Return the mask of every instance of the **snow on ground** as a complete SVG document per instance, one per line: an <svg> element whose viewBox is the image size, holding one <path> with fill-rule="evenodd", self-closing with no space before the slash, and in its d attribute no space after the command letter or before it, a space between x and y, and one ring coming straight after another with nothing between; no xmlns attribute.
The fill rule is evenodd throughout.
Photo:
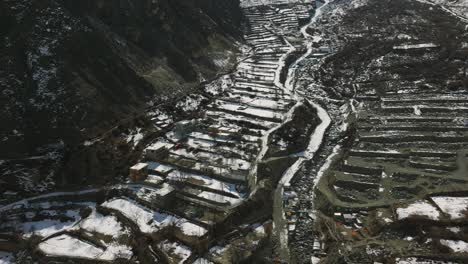
<svg viewBox="0 0 468 264"><path fill-rule="evenodd" d="M396 264L456 264L456 263L448 261L431 260L427 259L419 259L415 257L410 257L408 258L397 258L396 260Z"/></svg>
<svg viewBox="0 0 468 264"><path fill-rule="evenodd" d="M461 228L459 227L449 227L446 229L456 234L460 232L461 232Z"/></svg>
<svg viewBox="0 0 468 264"><path fill-rule="evenodd" d="M89 190L85 190L77 192L58 192L50 193L33 197L31 198L24 199L14 203L1 207L0 208L0 212L6 211L15 208L27 207L32 203L37 200L46 198L50 198L64 196L68 196L81 195L98 192L100 190L98 189L87 189ZM87 203L87 204L91 205L93 203ZM81 204L85 204L86 203L81 203Z"/></svg>
<svg viewBox="0 0 468 264"><path fill-rule="evenodd" d="M200 104L204 98L200 95L191 95L193 96L188 96L184 99L186 100L181 101L176 104L176 108L180 109L184 111L194 111L198 109L200 105Z"/></svg>
<svg viewBox="0 0 468 264"><path fill-rule="evenodd" d="M440 242L441 244L450 248L453 252L458 253L464 253L468 252L468 243L463 241L457 240L445 240L441 239Z"/></svg>
<svg viewBox="0 0 468 264"><path fill-rule="evenodd" d="M173 216L152 211L140 205L134 201L127 199L118 198L110 201L106 201L102 206L119 211L126 217L132 221L137 224L141 231L145 233L152 233L157 231L161 228L168 225L177 219Z"/></svg>
<svg viewBox="0 0 468 264"><path fill-rule="evenodd" d="M145 233L152 233L169 226L173 224L180 228L183 233L190 236L204 236L208 231L204 228L189 222L185 219L163 213L153 211L129 199L118 198L104 203L103 202L102 206L119 211L126 217L138 225L141 231Z"/></svg>
<svg viewBox="0 0 468 264"><path fill-rule="evenodd" d="M214 95L219 95L228 89L232 85L232 81L229 75L225 75L218 79L207 85L204 88L207 93Z"/></svg>
<svg viewBox="0 0 468 264"><path fill-rule="evenodd" d="M233 173L233 171L227 168L219 166L212 166L204 163L198 162L196 162L192 168L192 169L202 172L200 171L207 172L205 171L210 171L220 176L225 178L240 179L245 180L245 175L241 175Z"/></svg>
<svg viewBox="0 0 468 264"><path fill-rule="evenodd" d="M249 162L241 159L233 158L226 158L222 155L209 152L202 151L196 152L198 153L190 152L186 149L178 149L170 152L180 156L181 156L199 160L204 160L217 161L218 164L221 164L230 168L233 170L237 170L242 169L246 170L250 168L250 166L251 166Z"/></svg>
<svg viewBox="0 0 468 264"><path fill-rule="evenodd" d="M213 63L219 68L225 68L229 66L230 59L227 55L226 57L220 58L216 58L212 59Z"/></svg>
<svg viewBox="0 0 468 264"><path fill-rule="evenodd" d="M13 259L14 260L13 254L9 252L0 251L0 264L12 264L14 263Z"/></svg>
<svg viewBox="0 0 468 264"><path fill-rule="evenodd" d="M221 246L215 246L209 249L210 254L214 255L218 255L218 256L220 255L224 252L229 249L229 245L227 245L223 247Z"/></svg>
<svg viewBox="0 0 468 264"><path fill-rule="evenodd" d="M468 6L468 0L460 0L456 1L450 0L417 0L420 2L433 5L438 5L445 11L457 17L463 21L468 23L468 12L467 14Z"/></svg>
<svg viewBox="0 0 468 264"><path fill-rule="evenodd" d="M72 220L62 221L58 219L46 219L38 221L30 221L18 223L19 222L8 222L0 225L2 228L9 227L13 228L27 238L33 235L37 235L42 237L46 237L54 234L58 232L63 231L75 225L80 219L79 212L74 210L67 210L64 214ZM50 211L51 215L57 215L57 213L52 213L56 211Z"/></svg>
<svg viewBox="0 0 468 264"><path fill-rule="evenodd" d="M422 113L421 110L420 106L413 106L414 112L415 115L420 116L421 116Z"/></svg>
<svg viewBox="0 0 468 264"><path fill-rule="evenodd" d="M148 163L147 161L148 167L148 169L156 171L162 174L164 174L172 170L173 168L169 166L162 164L161 164L157 162L149 161Z"/></svg>
<svg viewBox="0 0 468 264"><path fill-rule="evenodd" d="M155 184L159 184L165 180L161 177L156 175L148 175L148 176L145 180L145 182Z"/></svg>
<svg viewBox="0 0 468 264"><path fill-rule="evenodd" d="M167 179L178 181L187 181L193 183L197 183L198 185L202 185L208 188L215 190L223 191L231 194L238 197L244 197L244 195L236 190L236 185L231 183L226 183L212 178L204 175L198 175L190 173L176 170L168 174Z"/></svg>
<svg viewBox="0 0 468 264"><path fill-rule="evenodd" d="M113 244L108 244L107 246L106 244L106 249L103 255L100 256L100 259L107 260L114 260L120 258L126 259L130 259L133 255L132 249L129 247L125 245Z"/></svg>
<svg viewBox="0 0 468 264"><path fill-rule="evenodd" d="M198 139L214 141L219 142L232 143L236 143L233 141L229 140L218 137L214 137L200 132L192 132L189 134L189 138L190 137Z"/></svg>
<svg viewBox="0 0 468 264"><path fill-rule="evenodd" d="M260 109L260 108L249 107L235 103L227 102L221 102L219 106L220 109L226 109L224 110L234 111L239 113L243 113L255 116L261 117L272 118L276 118L281 119L284 115L280 112L275 111L271 110Z"/></svg>
<svg viewBox="0 0 468 264"><path fill-rule="evenodd" d="M192 263L195 264L212 264L214 263L210 261L207 259L203 258L199 258L197 259Z"/></svg>
<svg viewBox="0 0 468 264"><path fill-rule="evenodd" d="M266 233L264 225L260 224L257 224L259 225L255 227L255 224L254 227L253 232L256 234L264 236Z"/></svg>
<svg viewBox="0 0 468 264"><path fill-rule="evenodd" d="M361 7L365 5L367 5L368 1L369 0L353 0L350 5L355 9Z"/></svg>
<svg viewBox="0 0 468 264"><path fill-rule="evenodd" d="M272 99L260 98L240 97L240 95L237 99L242 103L248 104L257 107L273 108L274 109L279 108L279 109L283 108L289 103L285 101L280 99Z"/></svg>
<svg viewBox="0 0 468 264"><path fill-rule="evenodd" d="M415 216L423 216L428 218L429 219L433 220L437 220L440 218L440 214L438 210L432 205L429 202L425 201L418 201L409 205L405 208L400 208L396 209L397 217L400 220L407 218L409 218Z"/></svg>
<svg viewBox="0 0 468 264"><path fill-rule="evenodd" d="M434 48L439 47L439 46L433 43L422 43L420 44L407 44L405 45L393 46L394 51L395 50L400 50L417 49L430 48Z"/></svg>
<svg viewBox="0 0 468 264"><path fill-rule="evenodd" d="M206 111L207 116L210 116L215 118L226 119L236 121L242 121L244 120L251 121L265 127L272 127L277 125L277 123L260 119L253 118L244 116L231 114L220 111L211 110L207 110L209 111Z"/></svg>
<svg viewBox="0 0 468 264"><path fill-rule="evenodd" d="M80 258L88 259L105 260L114 260L118 258L123 258L128 259L133 255L130 249L124 246L111 246L104 250L93 245L89 243L70 236L65 234L49 239L39 244L38 247L45 255L52 256L62 256Z"/></svg>
<svg viewBox="0 0 468 264"><path fill-rule="evenodd" d="M467 213L468 205L468 197L432 197L432 199L442 211L443 212L447 214L453 219L457 219L464 218L466 217L465 213Z"/></svg>
<svg viewBox="0 0 468 264"><path fill-rule="evenodd" d="M79 223L76 227L78 228L84 229L90 232L94 232L106 235L112 236L116 238L129 233L129 231L125 229L115 216L109 215L110 216L105 216L93 210L93 212L85 219Z"/></svg>
<svg viewBox="0 0 468 264"><path fill-rule="evenodd" d="M176 226L178 226L182 232L184 234L188 236L193 236L200 237L206 234L207 232L207 230L206 229L202 227L189 222L185 221L185 219L181 219L181 221L177 222Z"/></svg>
<svg viewBox="0 0 468 264"><path fill-rule="evenodd" d="M192 253L191 249L179 243L175 242L171 242L167 240L161 241L158 245L163 252L171 256L173 256L180 260L179 261L178 263L183 263L189 258Z"/></svg>
<svg viewBox="0 0 468 264"><path fill-rule="evenodd" d="M161 197L165 196L170 193L175 189L173 187L166 183L164 183L156 187L152 187L147 185L135 184L128 185L127 188L133 191L135 195L139 198L147 201L151 201L151 199L157 199Z"/></svg>
<svg viewBox="0 0 468 264"><path fill-rule="evenodd" d="M216 145L216 143L212 141L203 139L189 138L187 140L187 144L194 147L198 148L202 148L209 149L214 148Z"/></svg>
<svg viewBox="0 0 468 264"><path fill-rule="evenodd" d="M205 191L202 192L197 196L208 200L210 200L219 203L228 203L232 205L237 203L241 201L241 199L229 197L224 195L219 194Z"/></svg>
<svg viewBox="0 0 468 264"><path fill-rule="evenodd" d="M144 135L141 128L136 128L136 130L131 131L131 132L127 137L126 139L127 143L133 142L133 145L134 147L138 145L139 142L143 139Z"/></svg>
<svg viewBox="0 0 468 264"><path fill-rule="evenodd" d="M320 258L313 256L311 258L311 264L319 264L320 262Z"/></svg>

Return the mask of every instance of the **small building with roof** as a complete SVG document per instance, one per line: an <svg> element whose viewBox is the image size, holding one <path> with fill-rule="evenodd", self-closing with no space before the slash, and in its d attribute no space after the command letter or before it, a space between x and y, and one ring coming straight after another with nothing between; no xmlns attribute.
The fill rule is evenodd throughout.
<svg viewBox="0 0 468 264"><path fill-rule="evenodd" d="M148 164L146 163L138 163L136 164L130 168L129 174L129 178L134 182L143 181L148 177Z"/></svg>

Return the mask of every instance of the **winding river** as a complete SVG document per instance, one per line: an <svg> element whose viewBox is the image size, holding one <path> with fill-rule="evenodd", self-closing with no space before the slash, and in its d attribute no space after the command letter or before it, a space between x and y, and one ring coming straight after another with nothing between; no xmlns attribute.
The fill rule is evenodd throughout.
<svg viewBox="0 0 468 264"><path fill-rule="evenodd" d="M307 147L305 151L301 153L298 159L283 175L278 184L274 194L274 200L273 217L275 233L279 242L279 256L283 261L290 262L290 257L288 245L288 226L284 211L283 202L284 188L290 185L291 181L305 162L313 158L315 154L319 149L324 139L327 130L331 123L331 119L328 113L323 107L316 103L303 98L295 92L294 86L297 71L300 63L307 58L313 51L312 45L317 38L308 33L307 29L314 24L323 13L323 9L332 1L327 1L318 8L308 24L302 27L300 31L306 42L307 50L303 55L292 64L288 70L287 78L284 85L276 81L276 85L292 93L297 101L307 100L316 110L321 122L312 133ZM289 55L297 50L290 44L291 48L285 55L281 65L285 66L284 62ZM320 179L315 179L316 184Z"/></svg>

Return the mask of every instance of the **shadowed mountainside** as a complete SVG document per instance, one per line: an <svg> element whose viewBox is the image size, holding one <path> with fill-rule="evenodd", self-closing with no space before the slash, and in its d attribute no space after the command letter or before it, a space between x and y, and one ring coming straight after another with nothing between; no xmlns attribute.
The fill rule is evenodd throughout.
<svg viewBox="0 0 468 264"><path fill-rule="evenodd" d="M0 2L0 79L1 95L0 121L2 125L0 131L0 157L7 160L9 165L0 169L2 175L17 173L14 163L20 162L24 166L24 160L36 155L54 163L62 158L65 149L82 144L84 140L95 137L112 127L120 120L143 112L151 104L155 104L190 92L201 80L211 78L234 63L237 50L235 40L242 38L239 29L242 19L238 0L144 1L125 0L121 1L32 1L10 0ZM38 178L50 173L39 170L37 164L33 166ZM29 159L26 163L35 163Z"/></svg>

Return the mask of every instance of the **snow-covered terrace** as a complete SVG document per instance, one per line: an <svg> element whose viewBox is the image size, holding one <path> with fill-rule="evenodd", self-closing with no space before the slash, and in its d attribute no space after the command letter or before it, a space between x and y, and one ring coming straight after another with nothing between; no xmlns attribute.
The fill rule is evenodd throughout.
<svg viewBox="0 0 468 264"><path fill-rule="evenodd" d="M233 158L226 158L222 155L213 153L200 151L196 153L187 151L186 149L180 149L170 152L180 156L198 160L214 160L218 164L225 166L234 170L249 170L251 166L250 162L241 159Z"/></svg>
<svg viewBox="0 0 468 264"><path fill-rule="evenodd" d="M251 159L252 154L249 153L255 152L255 148L251 148L249 152L236 146L226 146L218 144L215 140L195 138L189 137L186 144L196 149L206 151L211 153L215 152L230 156L239 157L245 160ZM250 146L254 146L251 143Z"/></svg>
<svg viewBox="0 0 468 264"><path fill-rule="evenodd" d="M190 236L200 237L204 236L207 232L205 228L192 223L186 219L176 216L151 210L128 198L118 198L104 202L101 206L117 211L136 224L143 233L155 233L164 228L174 226L181 230L185 235Z"/></svg>
<svg viewBox="0 0 468 264"><path fill-rule="evenodd" d="M230 102L217 101L217 105L216 109L220 111L229 111L229 112L256 118L279 122L283 119L284 112L280 110L269 110L242 104Z"/></svg>
<svg viewBox="0 0 468 264"><path fill-rule="evenodd" d="M261 126L265 128L265 130L267 130L272 127L277 123L272 121L266 120L260 118L248 116L238 115L236 115L232 113L228 113L220 111L215 109L211 109L206 112L207 116L214 118L219 118L219 119L228 121L231 120L238 122L247 122Z"/></svg>
<svg viewBox="0 0 468 264"><path fill-rule="evenodd" d="M210 189L217 192L224 193L233 197L241 198L245 197L246 193L238 191L239 185L231 183L220 181L212 178L208 176L191 173L175 170L168 175L167 179L171 181L184 182L190 183L191 185L200 186L207 189Z"/></svg>
<svg viewBox="0 0 468 264"><path fill-rule="evenodd" d="M62 235L50 238L42 242L38 245L38 249L47 256L52 257L67 257L83 259L111 261L118 259L130 259L133 253L129 247L121 245L109 245L104 248L99 247L88 242L66 234L62 234Z"/></svg>

